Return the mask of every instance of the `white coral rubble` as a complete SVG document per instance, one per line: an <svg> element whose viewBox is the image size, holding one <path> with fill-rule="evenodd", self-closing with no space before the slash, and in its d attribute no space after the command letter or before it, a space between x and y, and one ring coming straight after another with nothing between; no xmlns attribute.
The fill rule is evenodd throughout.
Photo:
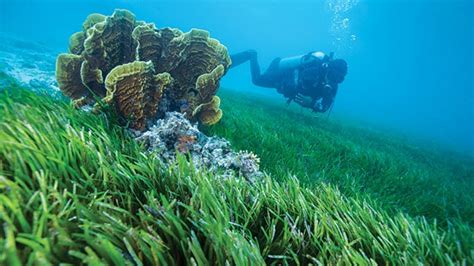
<svg viewBox="0 0 474 266"><path fill-rule="evenodd" d="M207 169L215 173L220 173L225 177L229 177L235 175L242 175L248 180L252 182L264 175L259 169L259 158L251 152L243 151L236 152L231 149L231 145L227 140L216 137L209 137L200 132L196 124L194 125L180 113L176 112L168 112L163 119L159 119L148 131L142 132L136 132L137 136L137 140L144 143L150 153L155 154L163 163L168 164L174 162L177 153L183 153L189 155L192 160L195 167Z"/></svg>

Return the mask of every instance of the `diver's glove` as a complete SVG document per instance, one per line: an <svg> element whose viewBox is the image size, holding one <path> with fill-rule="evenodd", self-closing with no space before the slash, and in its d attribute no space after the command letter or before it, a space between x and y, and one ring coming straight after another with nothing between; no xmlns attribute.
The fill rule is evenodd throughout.
<svg viewBox="0 0 474 266"><path fill-rule="evenodd" d="M322 101L320 98L320 100L316 101L314 105L313 104L312 108L314 112L323 112L323 108Z"/></svg>
<svg viewBox="0 0 474 266"><path fill-rule="evenodd" d="M303 107L308 108L312 108L313 106L313 99L311 97L305 96L299 93L295 95L294 101Z"/></svg>

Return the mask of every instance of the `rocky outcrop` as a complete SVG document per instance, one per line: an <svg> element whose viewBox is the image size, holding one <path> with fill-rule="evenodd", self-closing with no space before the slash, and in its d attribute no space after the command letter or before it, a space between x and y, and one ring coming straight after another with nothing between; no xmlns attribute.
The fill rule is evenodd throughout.
<svg viewBox="0 0 474 266"><path fill-rule="evenodd" d="M244 176L248 181L253 182L261 178L263 174L259 169L259 160L257 156L250 152L244 151L237 152L233 151L229 142L224 139L216 137L208 137L199 131L196 124L193 125L190 121L185 118L183 114L176 112L166 113L164 118L157 121L148 131L135 133L137 141L142 142L145 146L150 154L157 157L165 164L170 164L174 163L177 153L181 153L187 155L197 169L206 169L216 174L219 174L226 178L238 175Z"/></svg>

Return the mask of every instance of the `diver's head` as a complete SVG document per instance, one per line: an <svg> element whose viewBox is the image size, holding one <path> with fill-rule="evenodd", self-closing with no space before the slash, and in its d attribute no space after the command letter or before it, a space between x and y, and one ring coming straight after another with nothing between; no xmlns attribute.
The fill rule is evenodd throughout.
<svg viewBox="0 0 474 266"><path fill-rule="evenodd" d="M328 69L327 78L331 81L336 83L340 83L343 82L348 70L347 64L345 60L341 59L336 59L328 62Z"/></svg>

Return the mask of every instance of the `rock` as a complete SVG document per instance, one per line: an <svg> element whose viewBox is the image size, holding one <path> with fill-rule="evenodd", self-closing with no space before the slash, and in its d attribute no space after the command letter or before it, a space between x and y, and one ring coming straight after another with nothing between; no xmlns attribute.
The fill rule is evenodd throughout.
<svg viewBox="0 0 474 266"><path fill-rule="evenodd" d="M248 181L253 182L262 177L263 173L259 169L259 158L251 152L243 151L236 152L232 150L230 143L226 140L218 137L209 137L199 131L196 124L193 125L183 114L176 112L168 112L163 119L159 119L156 124L150 127L149 130L143 132L135 131L137 141L144 143L149 153L159 158L161 162L167 165L172 164L175 160L177 152L188 155L197 169L206 169L214 173L220 173L225 178L237 175L243 175Z"/></svg>

